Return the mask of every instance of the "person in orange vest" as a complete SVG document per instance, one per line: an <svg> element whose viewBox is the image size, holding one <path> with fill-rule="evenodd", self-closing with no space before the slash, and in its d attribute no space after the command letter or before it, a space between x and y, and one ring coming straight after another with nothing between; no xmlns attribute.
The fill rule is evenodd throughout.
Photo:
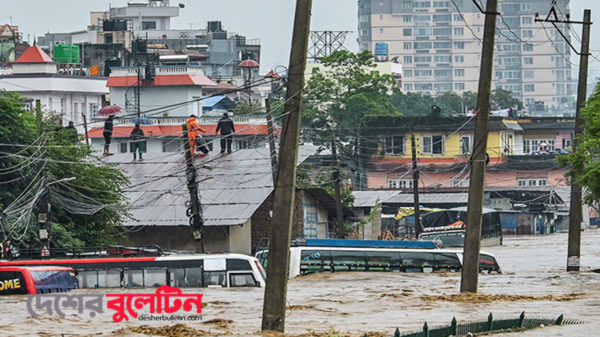
<svg viewBox="0 0 600 337"><path fill-rule="evenodd" d="M199 126L198 122L196 120L196 115L192 115L188 118L187 123L188 135L189 139L190 149L192 156L195 154L197 138L199 136L198 131L203 132L201 133L206 133L206 130L205 130ZM202 150L205 154L209 151L205 151L205 146L203 146Z"/></svg>

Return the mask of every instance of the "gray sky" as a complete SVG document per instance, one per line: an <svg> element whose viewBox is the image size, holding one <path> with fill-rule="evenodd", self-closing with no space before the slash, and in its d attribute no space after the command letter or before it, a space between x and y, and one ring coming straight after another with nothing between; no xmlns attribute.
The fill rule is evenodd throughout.
<svg viewBox="0 0 600 337"><path fill-rule="evenodd" d="M265 72L278 65L287 65L290 51L295 0L171 0L172 5L183 3L187 6L180 11L180 16L172 21L172 28L187 29L192 23L194 28L204 28L206 21L221 20L227 30L237 32L249 38L260 38L262 46L261 72ZM89 23L89 11L107 11L110 3L113 7L121 7L126 5L127 0L0 0L0 23L8 23L11 16L13 24L18 25L25 36L43 35L46 31L57 32L66 32L84 29ZM357 26L357 0L314 0L311 30L340 30L353 31L346 40L346 47L353 51L357 50L356 36ZM591 47L600 59L600 0L571 0L571 12L572 20L581 20L585 8L592 9L592 19L598 21L593 25ZM592 61L590 77L600 76L600 61ZM581 35L581 25L575 25L574 29ZM572 55L574 64L580 63L578 57Z"/></svg>

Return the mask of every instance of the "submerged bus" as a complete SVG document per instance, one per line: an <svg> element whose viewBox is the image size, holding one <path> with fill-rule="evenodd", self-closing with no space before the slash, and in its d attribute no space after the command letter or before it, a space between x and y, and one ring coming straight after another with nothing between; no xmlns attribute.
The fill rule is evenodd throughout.
<svg viewBox="0 0 600 337"><path fill-rule="evenodd" d="M396 272L419 273L429 273L437 271L444 272L457 272L462 269L463 251L443 249L409 249L387 248L344 247L329 247L299 246L290 248L290 262L289 279L304 274L324 272ZM493 254L485 252L480 252L480 272L501 273L501 270ZM265 268L268 268L268 250L258 251L256 256Z"/></svg>
<svg viewBox="0 0 600 337"><path fill-rule="evenodd" d="M81 288L158 287L164 285L175 287L265 287L265 273L257 258L241 254L182 254L154 257L114 257L25 260L0 261L0 267L17 266L45 266L49 265L69 267L75 270Z"/></svg>
<svg viewBox="0 0 600 337"><path fill-rule="evenodd" d="M38 267L0 267L0 295L33 294L56 293L70 291L79 287L73 268L68 267L50 266L42 266Z"/></svg>

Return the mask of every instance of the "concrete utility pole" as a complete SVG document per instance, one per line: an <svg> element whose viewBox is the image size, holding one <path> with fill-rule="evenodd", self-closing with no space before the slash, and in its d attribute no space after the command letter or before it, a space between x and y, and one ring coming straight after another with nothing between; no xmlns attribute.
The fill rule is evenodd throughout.
<svg viewBox="0 0 600 337"><path fill-rule="evenodd" d="M342 239L345 238L345 233L343 211L342 199L341 192L341 177L340 173L339 162L337 152L337 147L335 135L332 131L332 136L331 147L334 170L332 174L334 185L334 189L336 205L336 212L337 228L338 238Z"/></svg>
<svg viewBox="0 0 600 337"><path fill-rule="evenodd" d="M86 143L89 147L89 137L88 133L87 120L85 112L82 112L82 115L84 126L86 141Z"/></svg>
<svg viewBox="0 0 600 337"><path fill-rule="evenodd" d="M300 132L302 103L303 99L302 92L304 85L304 76L306 65L311 12L312 0L296 0L296 8L285 107L284 111L289 112L284 121L279 154L277 180L274 193L272 226L269 247L269 260L263 310L262 325L262 330L271 330L284 332L285 327L287 287L289 268L289 255L295 192L298 151Z"/></svg>
<svg viewBox="0 0 600 337"><path fill-rule="evenodd" d="M580 55L580 63L578 85L578 93L577 97L575 134L572 143L572 150L576 153L577 139L583 131L585 122L581 114L581 110L584 106L586 99L587 80L588 74L589 48L591 28L591 10L588 9L584 10L584 21L574 21L570 20L568 14L565 20L561 20L558 16L555 6L557 5L556 0L553 0L551 9L545 19L540 19L536 12L535 22L548 22L552 24L565 41L576 54ZM567 271L580 271L580 264L581 227L583 220L582 193L582 188L576 181L577 175L582 173L583 167L578 164L574 164L571 168L571 172L574 177L571 182L571 192L569 224L568 254L567 267ZM573 46L568 38L557 25L557 23L570 24L579 24L583 25L582 31L581 48L580 52Z"/></svg>
<svg viewBox="0 0 600 337"><path fill-rule="evenodd" d="M44 189L45 189L43 193L40 198L38 205L38 218L40 246L41 252L45 248L50 250L50 239L49 235L50 223L49 225L50 219L49 194L47 172L47 170L44 166L42 174Z"/></svg>
<svg viewBox="0 0 600 337"><path fill-rule="evenodd" d="M580 271L580 266L581 227L583 220L582 187L577 182L575 176L571 182L571 193L569 223L568 255L567 266L567 271ZM578 93L577 97L575 134L572 143L572 151L576 153L577 139L583 132L585 122L581 114L581 110L586 102L586 95L588 71L589 48L591 24L591 10L587 9L584 12L584 20L582 36L578 85ZM572 168L572 172L576 174L581 173L584 167L577 166Z"/></svg>
<svg viewBox="0 0 600 337"><path fill-rule="evenodd" d="M273 120L271 112L270 102L270 98L265 99L266 112L266 116L268 131L268 137L270 153L271 161L271 167L273 178L273 185L277 180L277 156L275 140Z"/></svg>
<svg viewBox="0 0 600 337"><path fill-rule="evenodd" d="M477 111L475 125L474 148L470 162L471 167L469 193L467 210L466 233L463 266L461 276L461 292L471 292L476 293L478 288L479 258L485 178L487 144L489 129L489 120L491 105L491 87L492 83L496 20L498 0L488 0L486 10L482 12L486 15L485 19L480 74L478 86Z"/></svg>
<svg viewBox="0 0 600 337"><path fill-rule="evenodd" d="M412 154L413 174L413 188L414 200L415 234L415 238L417 238L421 232L420 213L419 188L420 175L417 162L417 151L416 140L414 134L411 137L411 150Z"/></svg>
<svg viewBox="0 0 600 337"><path fill-rule="evenodd" d="M190 195L190 207L187 214L190 218L190 225L192 228L192 232L196 247L196 253L204 253L203 234L203 223L202 212L200 202L198 195L197 176L197 172L194 164L194 159L191 153L190 145L188 136L187 125L182 125L184 140L184 146L186 162L186 173L187 185Z"/></svg>

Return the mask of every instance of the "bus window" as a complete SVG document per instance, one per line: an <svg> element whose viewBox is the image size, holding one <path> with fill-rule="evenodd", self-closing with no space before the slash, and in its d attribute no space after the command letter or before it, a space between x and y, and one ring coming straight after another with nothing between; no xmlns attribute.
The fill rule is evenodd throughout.
<svg viewBox="0 0 600 337"><path fill-rule="evenodd" d="M200 268L186 268L186 283L188 287L201 287L203 286L202 279L202 269Z"/></svg>
<svg viewBox="0 0 600 337"><path fill-rule="evenodd" d="M183 268L174 268L170 270L170 286L175 287L187 287L187 285L185 279L185 269Z"/></svg>
<svg viewBox="0 0 600 337"><path fill-rule="evenodd" d="M98 286L104 288L116 288L121 287L121 274L120 270L98 270Z"/></svg>
<svg viewBox="0 0 600 337"><path fill-rule="evenodd" d="M337 251L333 250L331 254L333 266L335 272L344 271L366 271L366 265L365 256L363 252L357 251Z"/></svg>
<svg viewBox="0 0 600 337"><path fill-rule="evenodd" d="M31 270L30 272L34 282L38 294L39 293L53 293L66 291L77 288L78 286L76 279L71 275L70 271L62 270Z"/></svg>
<svg viewBox="0 0 600 337"><path fill-rule="evenodd" d="M0 295L5 295L28 294L27 289L22 272L2 271L0 274Z"/></svg>
<svg viewBox="0 0 600 337"><path fill-rule="evenodd" d="M420 272L429 273L433 271L433 267L434 263L433 253L423 252L402 252L401 255L402 261L402 265L405 272Z"/></svg>
<svg viewBox="0 0 600 337"><path fill-rule="evenodd" d="M484 254L480 254L480 271L486 271L489 273L494 272L501 273L500 267L499 266L495 258L489 255Z"/></svg>
<svg viewBox="0 0 600 337"><path fill-rule="evenodd" d="M141 270L125 270L124 273L124 283L125 287L129 288L134 287L142 287L143 283L143 275Z"/></svg>
<svg viewBox="0 0 600 337"><path fill-rule="evenodd" d="M257 283L252 274L253 273L232 273L228 276L230 277L229 282L230 280L230 287L256 287Z"/></svg>
<svg viewBox="0 0 600 337"><path fill-rule="evenodd" d="M315 250L301 250L301 272L305 273L329 271L330 269L330 251L328 250L321 251Z"/></svg>
<svg viewBox="0 0 600 337"><path fill-rule="evenodd" d="M208 287L213 286L218 286L225 287L227 286L226 281L226 271L205 271L203 277L203 281L204 286Z"/></svg>
<svg viewBox="0 0 600 337"><path fill-rule="evenodd" d="M144 283L144 287L159 287L166 284L166 270L164 269L145 269L144 271L143 269L144 279L143 277Z"/></svg>
<svg viewBox="0 0 600 337"><path fill-rule="evenodd" d="M365 252L367 264L369 271L393 271L400 272L400 255L395 252L386 252L369 251Z"/></svg>
<svg viewBox="0 0 600 337"><path fill-rule="evenodd" d="M268 252L263 252L259 254L258 253L257 258L265 270L267 269L268 261Z"/></svg>
<svg viewBox="0 0 600 337"><path fill-rule="evenodd" d="M458 259L457 254L453 253L435 253L434 255L435 261L435 265L434 270L440 271L444 271L455 272L460 270L461 266L460 260Z"/></svg>
<svg viewBox="0 0 600 337"><path fill-rule="evenodd" d="M98 278L97 271L83 271L78 273L78 277L80 284L81 288L94 288L98 287Z"/></svg>
<svg viewBox="0 0 600 337"><path fill-rule="evenodd" d="M227 259L226 261L226 265L227 271L248 271L252 270L250 263L248 260L236 259Z"/></svg>
<svg viewBox="0 0 600 337"><path fill-rule="evenodd" d="M203 265L205 271L225 271L226 269L226 259L222 258L223 259L204 259Z"/></svg>

